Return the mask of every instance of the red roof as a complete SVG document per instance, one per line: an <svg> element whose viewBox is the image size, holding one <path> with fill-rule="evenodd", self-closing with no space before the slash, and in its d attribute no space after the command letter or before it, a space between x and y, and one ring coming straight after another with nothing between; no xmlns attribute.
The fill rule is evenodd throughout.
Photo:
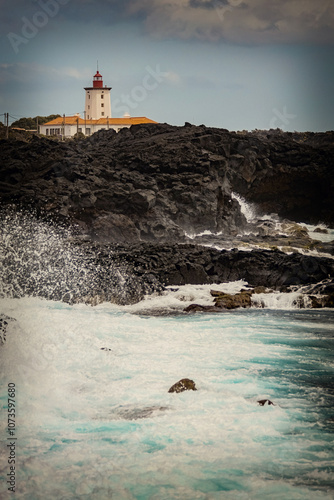
<svg viewBox="0 0 334 500"><path fill-rule="evenodd" d="M95 120L87 119L86 121L80 117L76 116L66 116L65 119L65 125L76 125L77 123L80 125L95 125L131 125L147 123L158 123L146 117L134 117L112 118L102 118ZM48 126L63 125L63 117L57 117L57 118L48 122L43 124L43 126Z"/></svg>

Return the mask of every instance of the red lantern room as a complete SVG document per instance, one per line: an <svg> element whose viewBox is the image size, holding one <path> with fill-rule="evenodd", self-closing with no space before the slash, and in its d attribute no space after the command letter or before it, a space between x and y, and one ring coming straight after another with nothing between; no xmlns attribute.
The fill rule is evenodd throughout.
<svg viewBox="0 0 334 500"><path fill-rule="evenodd" d="M102 76L99 72L100 71L97 71L93 78L93 88L101 88L103 87L103 83Z"/></svg>

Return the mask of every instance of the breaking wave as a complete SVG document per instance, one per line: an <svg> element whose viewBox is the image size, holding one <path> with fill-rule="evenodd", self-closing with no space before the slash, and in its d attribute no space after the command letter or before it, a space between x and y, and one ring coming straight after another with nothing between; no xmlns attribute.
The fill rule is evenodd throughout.
<svg viewBox="0 0 334 500"><path fill-rule="evenodd" d="M42 221L37 219L35 215L21 211L17 212L10 209L0 213L0 298L20 298L26 296L34 296L41 297L51 300L59 300L70 303L83 302L96 303L108 301L120 304L134 301L141 297L143 292L143 285L129 273L125 266L113 262L111 250L107 258L107 263L102 266L99 262L99 256L89 251L82 242L75 241L75 236L70 229L55 224L51 221Z"/></svg>

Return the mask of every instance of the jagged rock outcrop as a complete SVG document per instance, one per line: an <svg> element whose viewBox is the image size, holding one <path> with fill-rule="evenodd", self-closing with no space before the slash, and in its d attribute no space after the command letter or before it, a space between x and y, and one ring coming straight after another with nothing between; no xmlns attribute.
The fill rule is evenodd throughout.
<svg viewBox="0 0 334 500"><path fill-rule="evenodd" d="M13 297L32 293L58 300L96 304L106 300L123 304L137 302L147 293L160 290L167 285L219 283L243 279L253 286L271 287L276 290L288 287L315 284L333 276L333 260L292 253L295 247L308 251L333 252L333 243L312 241L305 229L288 221L280 221L281 232L277 235L276 220L247 221L233 192L257 203L259 209L268 212L274 211L293 220L334 224L333 197L333 132L318 134L283 133L276 131L241 133L187 124L183 127L175 127L165 124L149 124L123 129L117 134L113 131L101 131L89 138L64 142L36 136L0 140L0 203L3 207L11 204L16 212L29 212L46 221L72 228L73 242L67 241L70 255L73 248L85 271L75 283L72 267L67 265L68 282L62 279L58 287L52 287L42 272L30 276L25 263L22 270L16 270L15 255L5 263L12 269L4 284L12 290ZM331 304L331 292L313 293L315 305L320 294L328 297L326 304ZM257 249L252 251L234 250L242 245ZM205 247L198 244L233 249L229 251ZM59 250L53 248L52 253L57 262ZM279 252L276 247L285 248L287 253Z"/></svg>
<svg viewBox="0 0 334 500"><path fill-rule="evenodd" d="M34 138L28 143L17 141L2 141L0 163L2 182L0 186L2 203L14 203L24 206L32 205L36 208L67 219L73 224L77 224L92 240L103 242L167 241L178 241L183 238L185 231L196 232L207 230L234 233L245 221L238 204L231 196L231 188L224 171L219 171L198 145L192 143L194 133L180 133L181 128L159 125L155 128L147 127L133 127L129 130L123 130L118 134L112 131L103 131L86 140L61 143L44 138Z"/></svg>
<svg viewBox="0 0 334 500"><path fill-rule="evenodd" d="M275 131L246 133L238 133L202 126L175 127L165 124L149 124L123 129L117 134L113 131L101 131L88 139L60 142L45 138L0 140L0 200L2 204L12 203L25 208L33 206L38 210L77 225L79 231L95 241L106 243L131 243L141 241L169 242L184 241L184 233L197 233L207 230L234 236L246 223L238 202L231 196L232 190L255 202L265 212L276 212L280 215L296 221L334 223L334 213L332 195L334 185L333 176L333 133L319 134L292 134Z"/></svg>
<svg viewBox="0 0 334 500"><path fill-rule="evenodd" d="M334 132L320 133L286 133L276 130L247 134L232 143L230 167L232 171L228 177L234 189L249 201L255 202L264 214L273 212L291 220L308 222L317 224L320 220L333 225L334 217L334 207L331 200L334 183L333 155L334 149Z"/></svg>
<svg viewBox="0 0 334 500"><path fill-rule="evenodd" d="M242 279L246 281L253 287L258 286L268 287L278 290L294 285L300 286L313 283L317 283L334 275L334 260L330 258L311 257L296 253L289 255L283 252L265 250L241 251L237 250L227 251L193 245L166 245L141 244L130 247L115 246L112 253L113 259L127 264L134 274L141 278L148 277L153 277L164 285L203 284L209 284L236 281ZM103 256L108 247L100 248L99 259L106 261Z"/></svg>

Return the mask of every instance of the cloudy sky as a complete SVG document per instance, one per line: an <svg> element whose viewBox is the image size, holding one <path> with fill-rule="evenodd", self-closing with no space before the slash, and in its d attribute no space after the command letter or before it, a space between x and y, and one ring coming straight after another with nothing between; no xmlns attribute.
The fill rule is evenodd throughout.
<svg viewBox="0 0 334 500"><path fill-rule="evenodd" d="M84 86L90 86L98 63L105 84L112 87L112 115L119 118L127 111L133 116L146 116L157 121L178 125L188 122L237 130L269 129L325 131L334 129L334 0L0 0L1 13L0 76L0 115L8 111L12 117L44 115L56 113L70 115L84 110Z"/></svg>

